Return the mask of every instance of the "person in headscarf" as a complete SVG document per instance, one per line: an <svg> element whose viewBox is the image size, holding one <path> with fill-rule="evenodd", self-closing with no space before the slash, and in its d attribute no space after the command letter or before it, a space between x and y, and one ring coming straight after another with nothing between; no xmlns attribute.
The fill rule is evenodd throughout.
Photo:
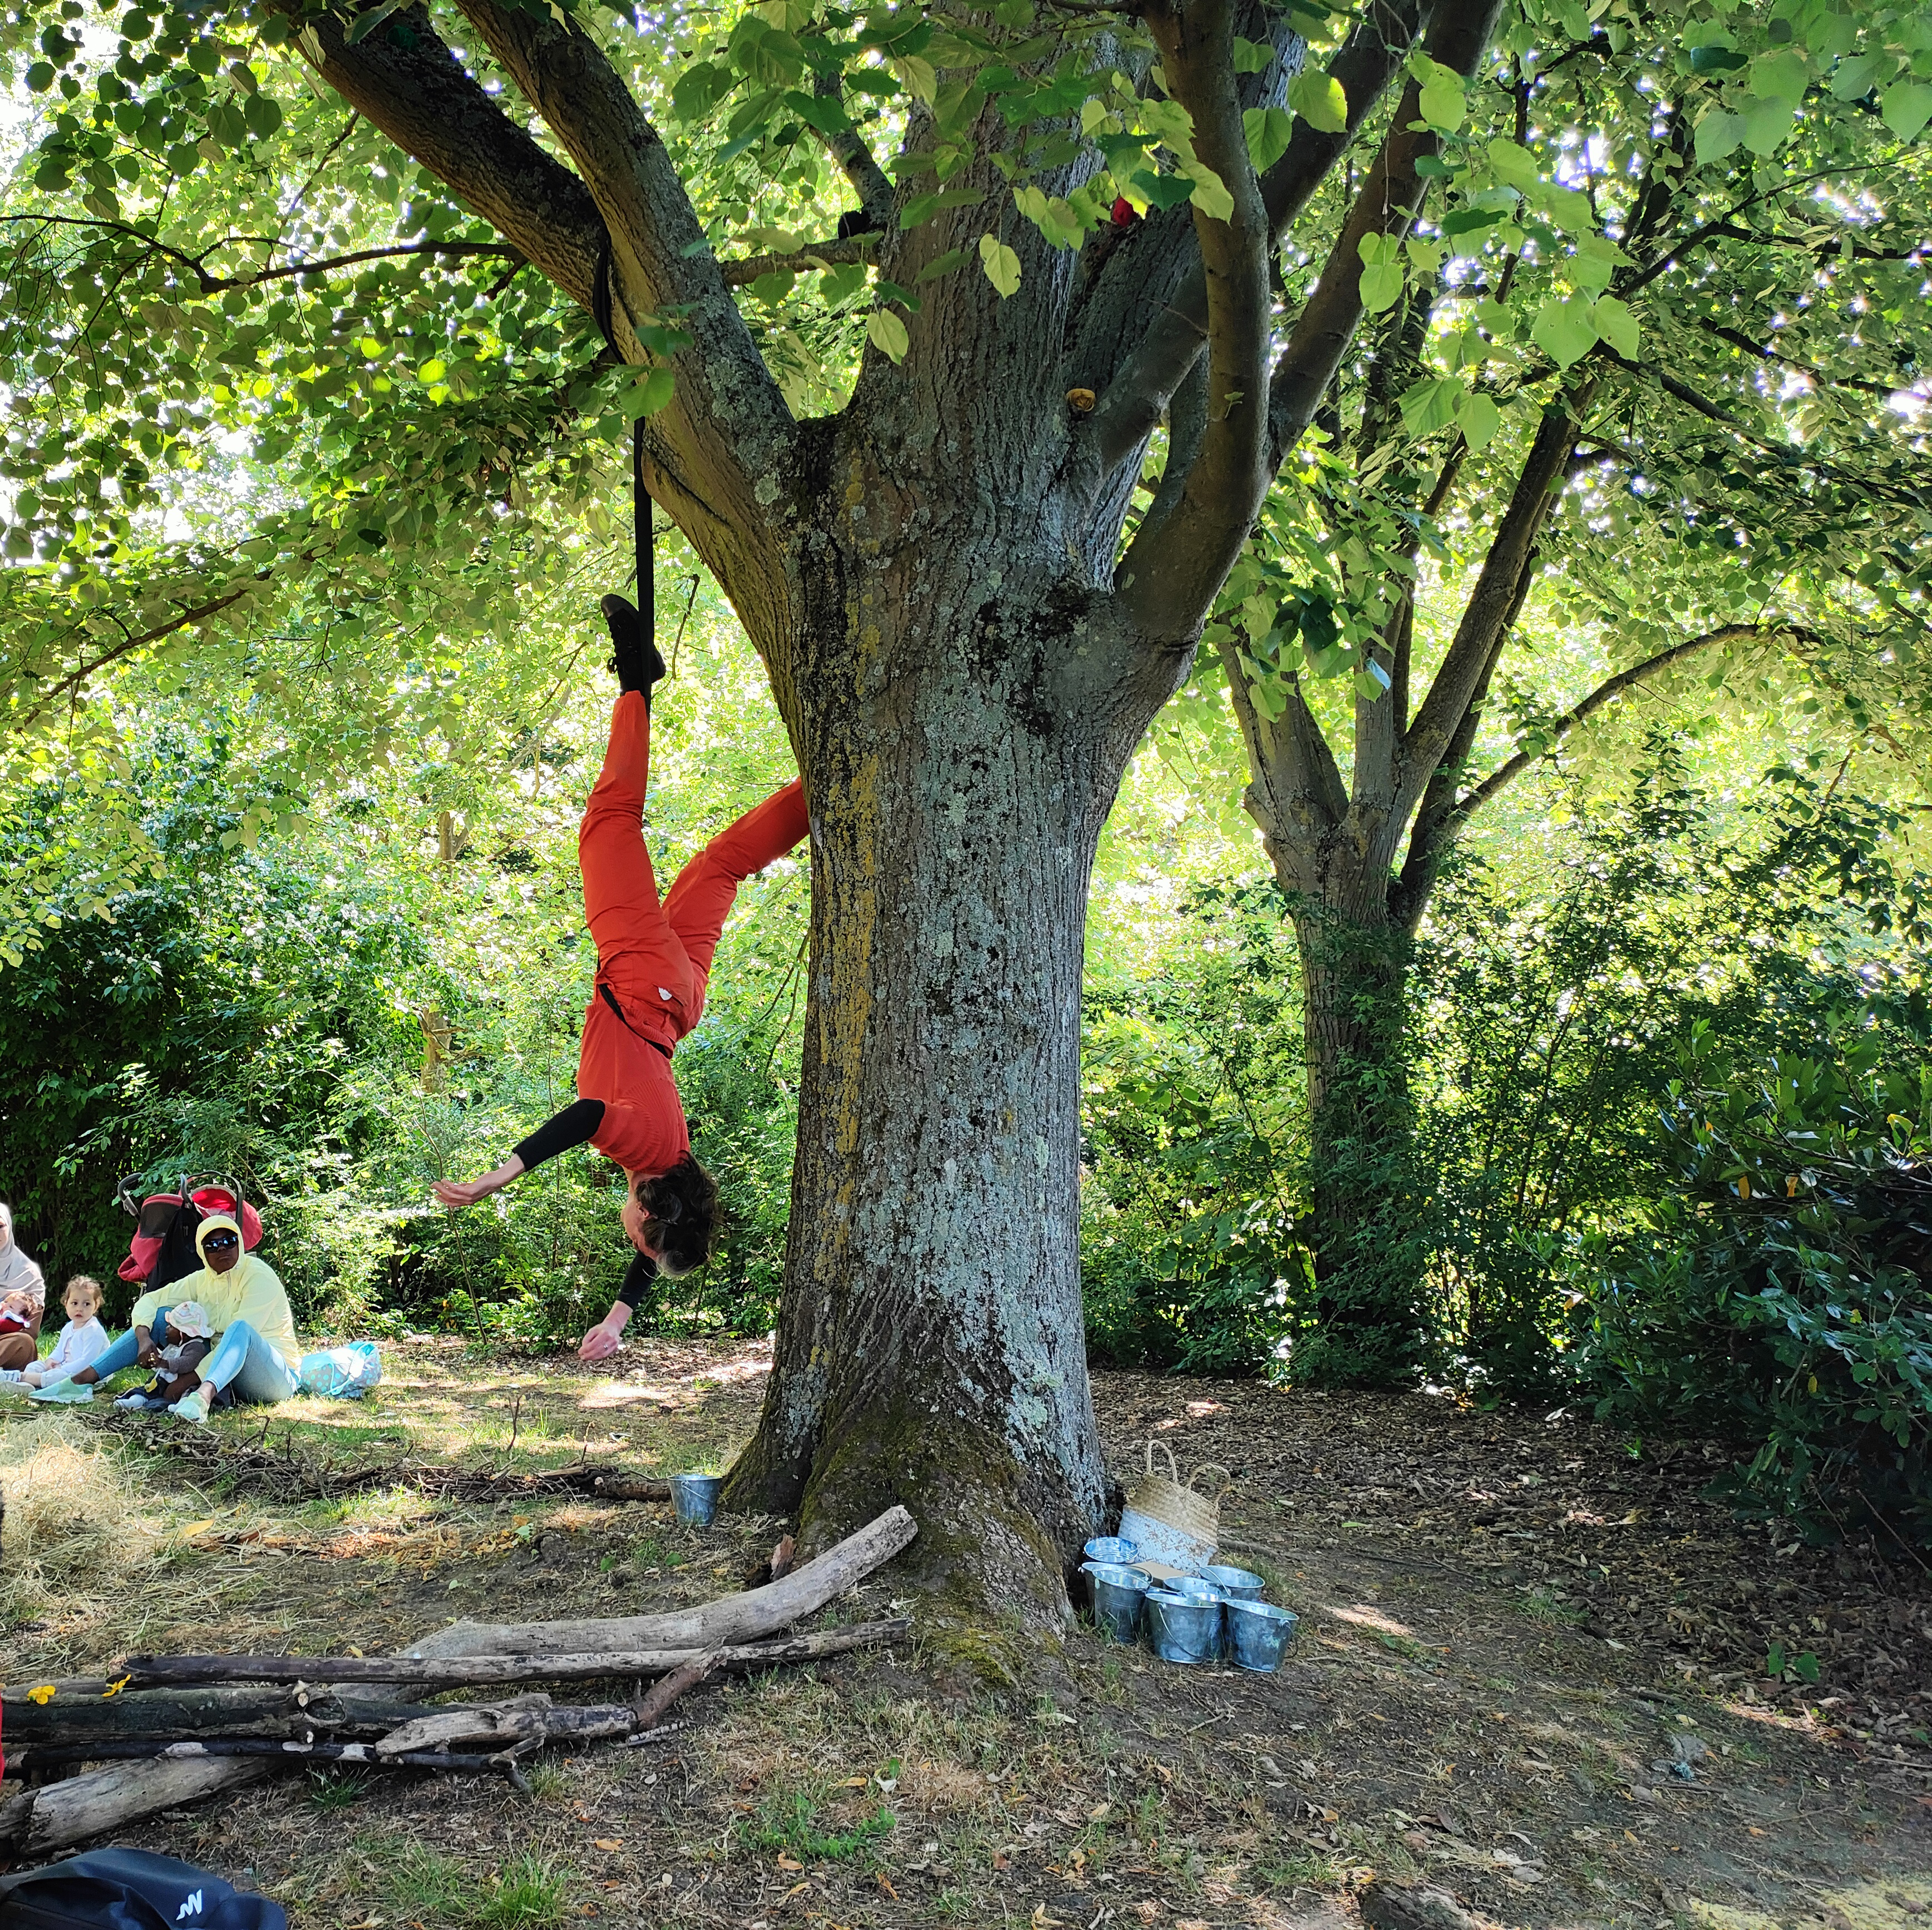
<svg viewBox="0 0 1932 1930"><path fill-rule="evenodd" d="M38 1352L38 1330L44 1309L45 1288L41 1268L20 1249L16 1240L10 1208L0 1202L0 1369L21 1370L36 1360Z"/></svg>
<svg viewBox="0 0 1932 1930"><path fill-rule="evenodd" d="M196 1233L196 1247L203 1262L202 1271L144 1295L134 1304L130 1330L89 1367L32 1395L35 1400L67 1402L91 1400L93 1385L130 1364L158 1365L163 1349L187 1336L174 1334L167 1319L170 1307L195 1301L205 1310L216 1340L212 1352L190 1373L191 1388L167 1410L184 1421L205 1421L218 1394L226 1389L238 1402L277 1403L298 1391L301 1350L286 1292L275 1273L258 1255L242 1250L240 1226L230 1214L214 1214L203 1220Z"/></svg>

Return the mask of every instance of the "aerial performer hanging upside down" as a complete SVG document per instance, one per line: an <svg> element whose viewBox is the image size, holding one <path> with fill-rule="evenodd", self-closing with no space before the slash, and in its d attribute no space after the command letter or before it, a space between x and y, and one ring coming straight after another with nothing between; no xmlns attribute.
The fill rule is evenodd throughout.
<svg viewBox="0 0 1932 1930"><path fill-rule="evenodd" d="M713 956L740 884L796 845L808 830L802 782L796 779L740 818L687 863L661 904L642 830L650 735L650 689L666 667L633 605L614 595L602 600L620 683L605 759L580 827L580 856L586 920L597 947L598 971L582 1035L577 1099L530 1135L494 1170L470 1182L436 1181L434 1196L452 1208L475 1204L549 1157L586 1142L626 1169L629 1183L622 1213L626 1233L638 1250L610 1312L584 1336L579 1354L592 1361L614 1354L631 1313L656 1274L682 1275L707 1258L716 1225L716 1183L691 1154L688 1125L670 1067L675 1046L700 1018Z"/></svg>

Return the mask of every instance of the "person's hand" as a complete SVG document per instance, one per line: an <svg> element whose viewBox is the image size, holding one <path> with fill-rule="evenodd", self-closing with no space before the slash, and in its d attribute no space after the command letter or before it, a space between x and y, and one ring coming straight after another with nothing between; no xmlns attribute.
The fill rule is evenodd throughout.
<svg viewBox="0 0 1932 1930"><path fill-rule="evenodd" d="M145 1367L152 1367L159 1359L159 1351L151 1339L145 1339L137 1349L136 1364Z"/></svg>
<svg viewBox="0 0 1932 1930"><path fill-rule="evenodd" d="M621 1343L622 1328L613 1326L607 1321L592 1327L586 1334L579 1348L580 1358L586 1361L596 1361L608 1358L617 1351Z"/></svg>
<svg viewBox="0 0 1932 1930"><path fill-rule="evenodd" d="M440 1180L432 1183L432 1194L437 1201L448 1208L460 1208L472 1205L495 1190L484 1180L465 1182Z"/></svg>

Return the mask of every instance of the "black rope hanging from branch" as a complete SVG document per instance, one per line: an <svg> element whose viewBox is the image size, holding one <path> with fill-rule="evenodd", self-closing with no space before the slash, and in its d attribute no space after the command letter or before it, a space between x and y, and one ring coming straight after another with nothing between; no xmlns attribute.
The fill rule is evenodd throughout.
<svg viewBox="0 0 1932 1930"><path fill-rule="evenodd" d="M632 475L637 600L646 639L654 641L656 635L654 543L652 527L653 504L645 481L644 467L644 419L640 415L634 423L632 432ZM623 359L614 332L614 299L611 248L608 229L601 242L592 295L592 313L608 345L620 362Z"/></svg>

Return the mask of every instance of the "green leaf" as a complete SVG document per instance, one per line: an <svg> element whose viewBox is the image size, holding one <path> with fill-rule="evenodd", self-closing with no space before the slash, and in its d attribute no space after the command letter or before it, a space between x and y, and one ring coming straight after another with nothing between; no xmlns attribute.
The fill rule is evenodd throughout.
<svg viewBox="0 0 1932 1930"><path fill-rule="evenodd" d="M978 252L985 275L1003 299L1016 293L1022 280L1022 266L1016 252L990 233L982 235L978 245Z"/></svg>
<svg viewBox="0 0 1932 1930"><path fill-rule="evenodd" d="M915 279L915 286L921 285L950 273L966 263L970 258L969 252L963 248L950 251L926 264L919 272Z"/></svg>
<svg viewBox="0 0 1932 1930"><path fill-rule="evenodd" d="M1538 308L1532 329L1532 339L1562 368L1567 369L1586 354L1598 340L1598 330L1592 315L1592 305L1587 297L1580 295L1560 299L1552 296L1546 299Z"/></svg>
<svg viewBox="0 0 1932 1930"><path fill-rule="evenodd" d="M1696 126L1694 145L1696 159L1701 164L1707 164L1723 160L1735 151L1744 137L1744 125L1743 118L1714 107L1707 112Z"/></svg>
<svg viewBox="0 0 1932 1930"><path fill-rule="evenodd" d="M1345 131L1347 125L1348 102L1342 83L1328 75L1305 71L1291 83L1288 97L1289 107L1318 132L1334 133Z"/></svg>
<svg viewBox="0 0 1932 1930"><path fill-rule="evenodd" d="M1218 174L1198 161L1190 164L1186 173L1192 183L1192 199L1196 206L1210 219L1225 222L1232 219L1234 212L1233 197Z"/></svg>
<svg viewBox="0 0 1932 1930"><path fill-rule="evenodd" d="M1265 72L1274 60L1274 50L1268 43L1249 41L1238 35L1233 40L1233 69L1237 74L1256 74Z"/></svg>
<svg viewBox="0 0 1932 1930"><path fill-rule="evenodd" d="M1796 119L1796 104L1789 99L1775 98L1766 101L1749 109L1743 117L1743 143L1749 152L1760 158L1768 158L1783 145Z"/></svg>
<svg viewBox="0 0 1932 1930"><path fill-rule="evenodd" d="M904 322L891 310L881 308L874 311L868 319L867 335L871 343L896 365L902 361L909 348L909 335Z"/></svg>
<svg viewBox="0 0 1932 1930"><path fill-rule="evenodd" d="M1452 132L1460 128L1467 113L1467 101L1462 82L1453 70L1431 62L1431 71L1419 91L1418 107L1422 119L1431 128Z"/></svg>
<svg viewBox="0 0 1932 1930"><path fill-rule="evenodd" d="M1624 301L1606 294L1598 299L1590 313L1599 337L1624 360L1634 360L1638 354L1640 334L1638 320Z"/></svg>
<svg viewBox="0 0 1932 1930"><path fill-rule="evenodd" d="M1792 1658L1790 1664L1791 1672L1800 1680L1808 1684L1815 1684L1820 1678L1820 1665L1814 1652L1804 1651Z"/></svg>
<svg viewBox="0 0 1932 1930"><path fill-rule="evenodd" d="M1403 267L1400 258L1374 263L1364 269L1359 282L1359 294L1366 312L1372 314L1382 313L1393 305L1402 294L1404 281Z"/></svg>
<svg viewBox="0 0 1932 1930"><path fill-rule="evenodd" d="M1468 392L1459 377L1424 377L1410 387L1399 400L1405 428L1412 436L1421 437L1447 427L1456 419Z"/></svg>
<svg viewBox="0 0 1932 1930"><path fill-rule="evenodd" d="M1287 150L1292 131L1292 117L1283 109L1271 107L1245 110L1243 115L1244 129L1252 163L1258 174L1264 173Z"/></svg>
<svg viewBox="0 0 1932 1930"><path fill-rule="evenodd" d="M1782 1676L1786 1666L1786 1653L1781 1644L1774 1642L1768 1646L1764 1665L1764 1672L1766 1676L1774 1679Z"/></svg>
<svg viewBox="0 0 1932 1930"><path fill-rule="evenodd" d="M1470 394L1457 417L1457 426L1470 449L1478 452L1486 446L1499 430L1504 419L1500 408L1491 398L1481 393Z"/></svg>
<svg viewBox="0 0 1932 1930"><path fill-rule="evenodd" d="M1830 92L1840 101L1862 99L1894 64L1890 57L1882 54L1868 54L1843 59L1838 65L1830 80Z"/></svg>
<svg viewBox="0 0 1932 1930"><path fill-rule="evenodd" d="M1510 140L1490 140L1485 151L1489 165L1500 182L1522 192L1537 187L1541 177L1535 160L1528 151Z"/></svg>
<svg viewBox="0 0 1932 1930"><path fill-rule="evenodd" d="M244 119L250 133L260 140L270 137L277 132L283 123L283 110L278 103L266 92L258 92L249 97L243 108Z"/></svg>
<svg viewBox="0 0 1932 1930"><path fill-rule="evenodd" d="M674 392L675 383L673 372L668 367L658 366L643 373L640 378L617 398L619 407L627 421L634 421L658 413L670 402Z"/></svg>
<svg viewBox="0 0 1932 1930"><path fill-rule="evenodd" d="M422 365L417 371L418 380L426 386L434 386L442 380L446 373L446 365L441 358L432 358Z"/></svg>
<svg viewBox="0 0 1932 1930"><path fill-rule="evenodd" d="M1753 63L1749 89L1752 95L1761 99L1789 101L1795 104L1802 100L1810 80L1804 56L1795 49L1789 47L1760 56Z"/></svg>
<svg viewBox="0 0 1932 1930"><path fill-rule="evenodd" d="M1880 116L1886 126L1903 141L1912 141L1932 118L1932 85L1903 80L1886 89L1881 103Z"/></svg>

